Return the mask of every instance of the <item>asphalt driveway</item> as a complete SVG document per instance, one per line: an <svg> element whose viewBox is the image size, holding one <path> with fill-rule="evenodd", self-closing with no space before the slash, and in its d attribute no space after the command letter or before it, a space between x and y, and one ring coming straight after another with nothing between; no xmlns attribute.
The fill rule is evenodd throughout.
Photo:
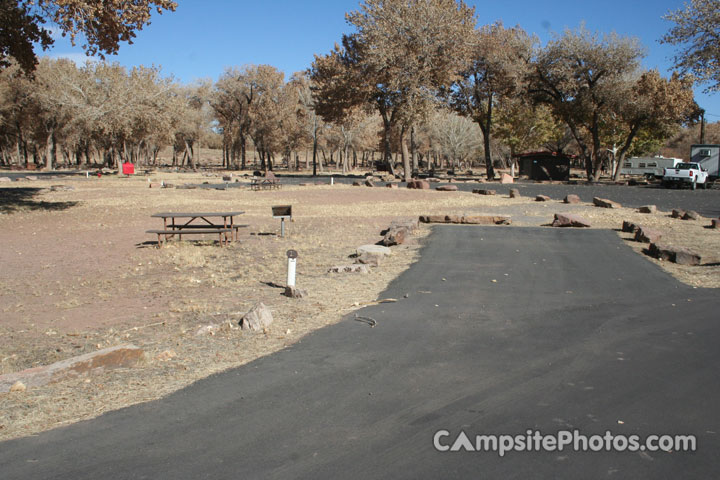
<svg viewBox="0 0 720 480"><path fill-rule="evenodd" d="M391 284L384 295L401 301L366 308L356 313L377 320L374 328L349 316L340 323L313 333L291 348L195 384L164 399L107 414L99 418L29 438L0 443L0 471L3 479L74 479L405 478L714 478L720 470L720 414L717 406L720 399L720 325L717 317L718 291L685 287L625 246L613 232L540 228L436 226L418 262ZM548 433L576 429L582 434L691 434L697 436L697 452L511 452L501 458L492 452L437 452L432 443L437 431L447 430L451 439L462 430L469 436L489 434L523 435L529 429Z"/></svg>

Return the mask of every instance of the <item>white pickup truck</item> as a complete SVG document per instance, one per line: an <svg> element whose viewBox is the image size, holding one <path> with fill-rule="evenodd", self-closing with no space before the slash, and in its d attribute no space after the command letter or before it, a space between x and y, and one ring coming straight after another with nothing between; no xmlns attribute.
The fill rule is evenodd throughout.
<svg viewBox="0 0 720 480"><path fill-rule="evenodd" d="M707 188L708 172L703 169L698 163L680 163L671 168L665 168L663 172L662 186L668 188L674 185L680 186L685 185L689 185L694 190L699 186L704 189Z"/></svg>

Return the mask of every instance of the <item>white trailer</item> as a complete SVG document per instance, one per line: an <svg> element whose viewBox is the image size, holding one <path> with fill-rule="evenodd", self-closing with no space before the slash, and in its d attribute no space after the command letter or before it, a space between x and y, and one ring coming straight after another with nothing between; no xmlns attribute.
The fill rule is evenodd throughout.
<svg viewBox="0 0 720 480"><path fill-rule="evenodd" d="M664 169L674 167L678 164L683 162L683 159L673 158L667 158L660 156L653 157L631 157L623 162L620 172L621 175L639 175L649 177L655 177L659 178L663 176Z"/></svg>
<svg viewBox="0 0 720 480"><path fill-rule="evenodd" d="M691 162L700 164L703 169L708 172L709 177L714 180L720 176L719 172L720 154L720 145L698 145L691 145Z"/></svg>

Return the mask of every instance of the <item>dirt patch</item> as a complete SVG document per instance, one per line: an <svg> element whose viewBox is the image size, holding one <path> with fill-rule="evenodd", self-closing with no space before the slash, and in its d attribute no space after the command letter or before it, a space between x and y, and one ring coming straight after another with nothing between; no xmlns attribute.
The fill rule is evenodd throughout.
<svg viewBox="0 0 720 480"><path fill-rule="evenodd" d="M393 248L395 253L369 274L329 274L329 266L351 263L356 246L376 242L392 220L415 219L421 215L499 215L511 217L514 226L537 226L551 223L554 212L574 212L591 221L593 228L619 229L624 219L665 231L667 241L701 252L704 266L688 268L657 262L683 281L697 286L720 287L720 233L703 228L709 221L683 221L670 218L667 211L645 216L630 209L608 210L585 204L576 205L456 192L340 186L285 186L280 190L254 192L246 188L184 190L148 188L148 181L178 184L208 182L208 177L198 174L155 174L150 177L53 179L33 181L33 191L9 194L0 213L0 315L0 373L9 373L129 342L146 350L145 362L138 368L114 370L95 377L80 378L0 396L0 440L31 434L132 404L157 399L210 374L232 368L291 345L311 331L342 320L343 316L377 299L386 286L416 260L421 242L431 229L423 226L410 242ZM244 210L240 241L224 248L210 241L173 243L157 250L154 236L144 232L162 225L151 213L170 211ZM262 333L241 331L236 323L257 301L269 306L276 321ZM297 286L308 291L307 298L291 299L283 296L287 249L298 250ZM292 204L295 221L287 225L287 237L279 238L280 221L271 218L271 205ZM75 189L51 191L49 187L60 182ZM211 334L197 335L199 328L215 324ZM638 252L645 246L627 241ZM13 185L2 189L24 188Z"/></svg>

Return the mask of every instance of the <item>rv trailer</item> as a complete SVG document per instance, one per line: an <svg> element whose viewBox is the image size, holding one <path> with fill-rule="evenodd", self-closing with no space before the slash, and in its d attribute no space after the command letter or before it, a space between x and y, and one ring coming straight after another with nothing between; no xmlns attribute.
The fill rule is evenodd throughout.
<svg viewBox="0 0 720 480"><path fill-rule="evenodd" d="M654 157L631 157L623 162L620 172L621 175L640 175L648 177L654 177L661 178L665 168L672 168L676 165L683 162L683 159L673 158L666 158L659 155Z"/></svg>
<svg viewBox="0 0 720 480"><path fill-rule="evenodd" d="M699 145L691 145L691 162L700 164L703 169L708 172L709 179L716 180L719 176L720 145Z"/></svg>

